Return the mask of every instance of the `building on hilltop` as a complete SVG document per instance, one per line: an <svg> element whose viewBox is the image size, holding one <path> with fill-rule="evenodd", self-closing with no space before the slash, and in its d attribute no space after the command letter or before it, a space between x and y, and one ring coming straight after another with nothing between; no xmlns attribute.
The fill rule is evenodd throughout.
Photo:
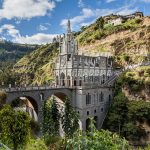
<svg viewBox="0 0 150 150"><path fill-rule="evenodd" d="M125 16L121 15L117 15L113 14L109 15L103 17L106 24L110 24L115 26L118 25L119 25L128 20L138 18L139 19L143 17L144 17L144 16L143 12L135 12L135 13L128 15L123 15Z"/></svg>
<svg viewBox="0 0 150 150"><path fill-rule="evenodd" d="M83 54L79 56L78 49L78 43L74 38L73 34L72 34L70 25L70 21L68 21L67 32L61 39L60 37L60 44L59 57L56 63L55 72L56 82L56 86L64 87L72 89L72 95L73 99L71 100L72 104L78 113L79 113L82 126L84 130L88 129L89 121L89 117L93 117L94 118L96 122L96 126L99 130L102 124L108 109L107 108L112 98L112 88L113 87L104 85L113 75L112 64L112 58L110 57L99 56L97 57L87 56Z"/></svg>

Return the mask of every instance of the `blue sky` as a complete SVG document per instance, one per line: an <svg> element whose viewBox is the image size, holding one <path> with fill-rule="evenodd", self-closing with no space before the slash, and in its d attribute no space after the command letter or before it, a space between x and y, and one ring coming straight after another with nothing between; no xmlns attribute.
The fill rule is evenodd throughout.
<svg viewBox="0 0 150 150"><path fill-rule="evenodd" d="M41 44L47 43L51 42L52 38L58 34L61 34L65 32L65 28L67 19L70 19L72 24L72 31L78 31L81 26L90 24L95 21L98 17L107 15L111 13L120 14L124 15L132 13L136 11L143 11L146 16L150 14L150 0L0 0L0 39L4 39L9 40L20 43Z"/></svg>

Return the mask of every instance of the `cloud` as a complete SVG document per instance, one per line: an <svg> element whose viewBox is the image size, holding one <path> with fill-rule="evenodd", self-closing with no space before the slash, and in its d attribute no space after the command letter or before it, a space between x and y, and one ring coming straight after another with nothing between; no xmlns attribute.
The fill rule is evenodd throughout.
<svg viewBox="0 0 150 150"><path fill-rule="evenodd" d="M15 18L20 19L29 19L33 17L41 16L45 16L48 12L48 11L52 11L55 7L55 2L47 0L3 0L2 7L0 10L0 19L4 18L9 19Z"/></svg>
<svg viewBox="0 0 150 150"><path fill-rule="evenodd" d="M41 24L37 27L38 31L47 31L50 25L49 23L44 23L42 24Z"/></svg>
<svg viewBox="0 0 150 150"><path fill-rule="evenodd" d="M0 27L0 34L9 35L7 36L11 35L14 39L15 37L20 35L19 31L12 25L10 24L6 24Z"/></svg>
<svg viewBox="0 0 150 150"><path fill-rule="evenodd" d="M115 1L117 0L106 0L106 3L110 3Z"/></svg>
<svg viewBox="0 0 150 150"><path fill-rule="evenodd" d="M38 33L34 35L28 36L29 35L23 36L21 35L19 30L16 29L15 26L14 26L10 24L6 24L0 27L0 35L2 38L3 39L8 39L4 36L10 37L13 42L19 43L36 44L42 44L51 43L53 39L53 38L57 36L57 34L50 34Z"/></svg>
<svg viewBox="0 0 150 150"><path fill-rule="evenodd" d="M141 0L141 1L146 3L150 3L150 0Z"/></svg>
<svg viewBox="0 0 150 150"><path fill-rule="evenodd" d="M70 19L71 22L73 27L77 25L78 24L82 23L87 19L93 16L94 16L94 14L93 10L87 8L83 8L80 16L76 16ZM68 19L63 19L60 24L62 26L65 28L66 28L67 20Z"/></svg>
<svg viewBox="0 0 150 150"><path fill-rule="evenodd" d="M116 9L108 9L110 8L102 9L95 9L83 8L81 12L81 15L73 17L70 19L72 26L73 30L77 30L78 29L83 25L88 25L93 22L98 18L101 16L103 16L108 15L114 13L112 14L116 14L125 15L130 14L138 10L137 8L133 8L132 5L125 5L127 6L120 7ZM67 19L63 19L60 24L63 28L66 28L67 23Z"/></svg>
<svg viewBox="0 0 150 150"><path fill-rule="evenodd" d="M22 43L35 44L42 44L51 43L53 39L53 38L57 36L57 34L51 34L37 33L37 34L30 36L27 35L25 36L16 37L13 41L18 43Z"/></svg>
<svg viewBox="0 0 150 150"><path fill-rule="evenodd" d="M78 7L84 7L85 5L83 1L84 0L78 0Z"/></svg>

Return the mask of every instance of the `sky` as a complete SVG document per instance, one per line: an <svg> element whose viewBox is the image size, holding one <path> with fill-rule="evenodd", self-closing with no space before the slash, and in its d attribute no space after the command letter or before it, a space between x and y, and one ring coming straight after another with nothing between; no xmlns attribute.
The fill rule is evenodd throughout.
<svg viewBox="0 0 150 150"><path fill-rule="evenodd" d="M117 14L125 15L133 13L137 11L142 11L145 16L150 16L150 0L0 0L0 39L8 40L17 43L37 44L41 44L50 43L54 37L55 37L59 34L62 34L66 32L66 24L68 19L70 19L72 27L72 31L78 31L83 26L89 25L101 16L104 16L112 13Z"/></svg>

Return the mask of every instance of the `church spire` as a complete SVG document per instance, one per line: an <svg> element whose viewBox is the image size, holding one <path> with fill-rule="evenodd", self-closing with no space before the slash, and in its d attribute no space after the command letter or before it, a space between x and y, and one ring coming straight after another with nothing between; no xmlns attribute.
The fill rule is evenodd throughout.
<svg viewBox="0 0 150 150"><path fill-rule="evenodd" d="M71 33L71 27L70 20L68 20L67 27L67 32L70 33Z"/></svg>

